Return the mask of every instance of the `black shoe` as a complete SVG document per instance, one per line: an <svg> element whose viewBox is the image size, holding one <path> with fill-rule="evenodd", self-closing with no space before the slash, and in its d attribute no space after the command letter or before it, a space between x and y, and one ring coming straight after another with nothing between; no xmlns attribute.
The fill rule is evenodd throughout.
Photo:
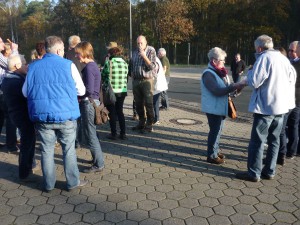
<svg viewBox="0 0 300 225"><path fill-rule="evenodd" d="M285 157L279 157L281 158L277 158L277 164L281 165L282 166L286 165L285 164Z"/></svg>
<svg viewBox="0 0 300 225"><path fill-rule="evenodd" d="M93 173L102 172L104 168L105 167L100 168L95 166L91 166L90 168L86 169L83 170L84 173Z"/></svg>
<svg viewBox="0 0 300 225"><path fill-rule="evenodd" d="M80 182L77 186L69 188L67 189L71 190L76 188L85 186L88 182L87 180L80 180Z"/></svg>
<svg viewBox="0 0 300 225"><path fill-rule="evenodd" d="M127 134L120 134L119 137L121 140L127 140L128 139L126 135Z"/></svg>
<svg viewBox="0 0 300 225"><path fill-rule="evenodd" d="M273 180L275 176L276 175L267 175L262 173L261 176L262 179L269 180Z"/></svg>
<svg viewBox="0 0 300 225"><path fill-rule="evenodd" d="M4 144L0 144L0 148L3 148L7 146Z"/></svg>
<svg viewBox="0 0 300 225"><path fill-rule="evenodd" d="M31 173L26 177L24 178L19 178L20 182L25 182L23 183L32 182L36 182L37 181L37 177Z"/></svg>
<svg viewBox="0 0 300 225"><path fill-rule="evenodd" d="M110 134L106 136L108 139L113 140L117 140L117 136L115 135Z"/></svg>
<svg viewBox="0 0 300 225"><path fill-rule="evenodd" d="M225 160L219 157L215 158L211 158L207 157L207 161L208 163L217 164L221 164L225 163Z"/></svg>
<svg viewBox="0 0 300 225"><path fill-rule="evenodd" d="M286 155L286 159L294 159L296 157L293 155Z"/></svg>
<svg viewBox="0 0 300 225"><path fill-rule="evenodd" d="M136 131L143 130L145 127L139 124L137 126L133 127L132 128L133 131Z"/></svg>
<svg viewBox="0 0 300 225"><path fill-rule="evenodd" d="M9 154L17 154L21 151L20 150L16 145L15 147L9 148L7 148Z"/></svg>
<svg viewBox="0 0 300 225"><path fill-rule="evenodd" d="M238 179L249 181L253 182L257 182L261 181L261 179L256 177L252 177L247 173L249 172L244 172L242 173L237 173L235 177Z"/></svg>
<svg viewBox="0 0 300 225"><path fill-rule="evenodd" d="M153 132L154 130L153 131L153 126L152 125L148 125L146 126L145 126L144 130L149 132Z"/></svg>

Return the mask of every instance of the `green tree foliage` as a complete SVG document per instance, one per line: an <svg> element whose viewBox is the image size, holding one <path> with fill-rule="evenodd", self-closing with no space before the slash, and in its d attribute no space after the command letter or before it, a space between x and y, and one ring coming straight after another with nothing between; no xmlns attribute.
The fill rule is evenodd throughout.
<svg viewBox="0 0 300 225"><path fill-rule="evenodd" d="M299 27L300 21L300 0L294 0L170 0L132 0L132 32L133 46L138 35L142 34L146 36L149 44L156 48L163 47L167 48L168 55L171 61L176 61L176 54L178 58L177 63L186 63L187 41L191 44L190 62L195 64L206 63L208 50L213 47L218 46L224 49L228 55L228 62L236 52L240 52L243 58L250 64L253 60L253 42L258 35L269 34L274 40L275 46L287 47L289 42L300 39L300 31ZM129 27L129 0L46 0L42 1L32 0L1 0L0 5L0 20L1 36L4 40L8 38L14 38L19 44L21 52L28 54L34 47L36 42L43 39L49 35L59 35L65 42L70 35L77 34L84 40L92 41L95 51L95 55L99 62L106 53L106 45L111 41L116 41L126 49L130 46Z"/></svg>

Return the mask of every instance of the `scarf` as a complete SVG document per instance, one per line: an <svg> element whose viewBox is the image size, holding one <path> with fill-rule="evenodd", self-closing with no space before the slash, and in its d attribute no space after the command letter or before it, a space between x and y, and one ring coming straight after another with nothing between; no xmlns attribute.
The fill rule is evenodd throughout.
<svg viewBox="0 0 300 225"><path fill-rule="evenodd" d="M227 76L228 72L226 68L224 67L220 69L215 66L212 62L209 62L210 65L215 71L220 78L223 79Z"/></svg>

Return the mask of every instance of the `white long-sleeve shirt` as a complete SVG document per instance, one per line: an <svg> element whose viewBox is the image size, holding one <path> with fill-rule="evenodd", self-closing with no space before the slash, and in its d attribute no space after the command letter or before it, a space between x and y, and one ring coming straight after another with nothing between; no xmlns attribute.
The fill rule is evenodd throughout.
<svg viewBox="0 0 300 225"><path fill-rule="evenodd" d="M266 115L278 115L282 114L287 113L291 106L291 101L295 101L295 98L291 99L291 95L295 95L295 89L291 89L291 84L295 82L297 76L294 69L288 59L278 51L274 50L266 50L260 54L255 63L252 70L249 70L247 80L248 85L253 88L253 90L249 105L249 111L254 113Z"/></svg>

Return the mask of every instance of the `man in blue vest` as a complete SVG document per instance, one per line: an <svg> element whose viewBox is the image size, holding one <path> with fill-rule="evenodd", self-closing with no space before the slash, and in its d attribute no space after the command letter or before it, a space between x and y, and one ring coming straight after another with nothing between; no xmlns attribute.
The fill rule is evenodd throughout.
<svg viewBox="0 0 300 225"><path fill-rule="evenodd" d="M68 190L86 185L87 181L79 179L79 173L75 148L76 129L77 125L76 120L80 115L77 97L85 94L85 87L76 66L69 60L63 58L64 54L64 44L60 37L50 36L45 39L45 45L46 53L41 60L35 61L30 65L26 79L22 89L23 95L27 97L29 114L31 121L35 122L35 127L41 141L41 157L43 177L46 191L50 191L55 188L56 178L56 172L54 160L54 151L56 138L62 146L63 156L63 160Z"/></svg>

